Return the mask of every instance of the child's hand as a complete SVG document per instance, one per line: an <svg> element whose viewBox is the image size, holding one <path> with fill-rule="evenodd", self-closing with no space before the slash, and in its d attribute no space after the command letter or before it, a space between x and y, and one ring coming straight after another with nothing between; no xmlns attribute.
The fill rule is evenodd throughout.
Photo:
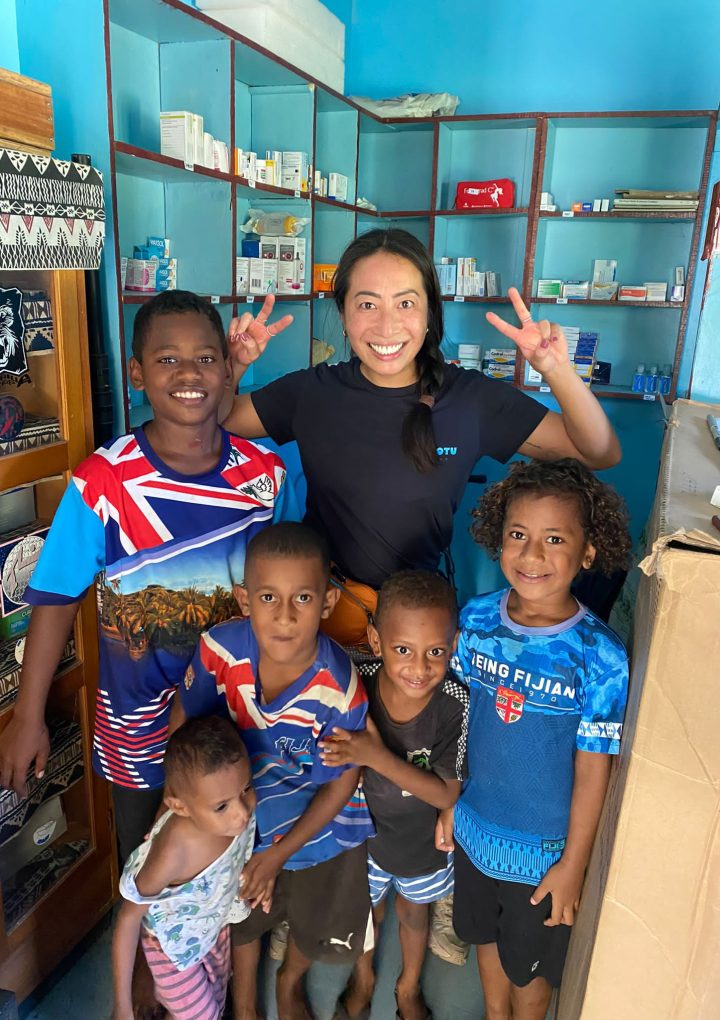
<svg viewBox="0 0 720 1020"><path fill-rule="evenodd" d="M508 295L520 322L520 328L511 325L495 313L486 313L486 319L504 335L514 342L530 365L547 379L559 368L570 363L567 344L562 327L545 319L535 323L516 288L509 288Z"/></svg>
<svg viewBox="0 0 720 1020"><path fill-rule="evenodd" d="M378 731L370 716L366 716L366 730L354 731L350 732L338 727L334 727L330 736L318 744L323 764L331 768L348 765L367 766L372 767L378 756L385 748Z"/></svg>
<svg viewBox="0 0 720 1020"><path fill-rule="evenodd" d="M435 846L437 850L447 853L454 851L455 847L453 839L454 811L454 807L442 809L439 813L435 829Z"/></svg>
<svg viewBox="0 0 720 1020"><path fill-rule="evenodd" d="M550 917L543 923L547 926L555 926L559 924L573 925L577 908L578 908L584 876L584 872L561 860L549 869L531 897L530 902L534 905L538 905L549 892L552 898L552 909Z"/></svg>
<svg viewBox="0 0 720 1020"><path fill-rule="evenodd" d="M257 905L262 905L264 912L268 912L277 875L282 867L282 863L273 852L273 847L265 851L254 853L245 866L240 877L240 895L253 910Z"/></svg>
<svg viewBox="0 0 720 1020"><path fill-rule="evenodd" d="M268 294L265 298L261 309L254 318L252 312L246 312L231 321L228 333L229 353L232 363L246 368L261 356L271 337L278 335L293 322L293 316L288 314L267 326L267 320L272 312L275 301L274 295Z"/></svg>

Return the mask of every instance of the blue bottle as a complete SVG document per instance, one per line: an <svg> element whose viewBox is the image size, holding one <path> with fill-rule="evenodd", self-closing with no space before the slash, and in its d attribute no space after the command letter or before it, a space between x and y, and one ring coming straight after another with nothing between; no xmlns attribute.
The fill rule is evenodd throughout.
<svg viewBox="0 0 720 1020"><path fill-rule="evenodd" d="M649 372L646 377L645 388L645 392L648 394L654 394L658 393L659 383L658 369L657 365L652 365L649 370Z"/></svg>
<svg viewBox="0 0 720 1020"><path fill-rule="evenodd" d="M660 395L665 396L670 393L672 380L672 364L666 364L663 367L659 380L658 391Z"/></svg>
<svg viewBox="0 0 720 1020"><path fill-rule="evenodd" d="M637 393L645 393L646 382L645 365L644 363L638 364L638 365L632 381L632 392Z"/></svg>

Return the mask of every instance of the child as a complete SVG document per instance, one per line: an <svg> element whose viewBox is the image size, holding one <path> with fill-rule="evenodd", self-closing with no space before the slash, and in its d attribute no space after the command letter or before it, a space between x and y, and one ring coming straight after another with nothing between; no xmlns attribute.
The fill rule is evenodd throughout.
<svg viewBox="0 0 720 1020"><path fill-rule="evenodd" d="M63 648L86 590L97 577L100 626L100 662L93 759L95 770L111 782L121 863L150 830L162 797L164 755L171 701L204 628L235 613L232 585L242 580L247 539L279 516L292 515L283 464L277 456L218 427L217 413L230 378L223 324L214 306L188 291L166 291L141 306L135 318L130 376L133 387L145 391L155 416L150 423L103 446L78 466L58 509L25 599L34 606L27 642L21 683L13 718L0 739L0 782L24 796L27 768L34 760L36 775L42 774L50 747L44 717L47 696Z"/></svg>
<svg viewBox="0 0 720 1020"><path fill-rule="evenodd" d="M157 996L174 1020L217 1020L223 1013L230 963L229 922L245 919L250 908L238 899L240 874L253 849L255 796L252 786L248 756L238 732L227 720L212 716L190 720L172 734L166 749L164 802L168 810L155 824L148 838L129 857L119 885L124 901L118 915L113 942L113 965L115 992L114 1020L133 1020L131 979L139 935L153 977Z"/></svg>
<svg viewBox="0 0 720 1020"><path fill-rule="evenodd" d="M607 574L624 566L630 547L625 511L619 496L575 460L514 464L506 480L488 488L474 513L473 537L499 558L509 589L471 599L462 612L457 662L470 687L469 776L454 812L455 872L454 925L459 937L476 946L487 1020L544 1020L553 987L559 986L572 925L607 786L612 755L618 754L629 672L624 647L610 629L575 600L569 588L579 571L594 568ZM440 824L439 846L450 845L449 827Z"/></svg>
<svg viewBox="0 0 720 1020"><path fill-rule="evenodd" d="M368 868L375 922L378 927L384 915L384 900L391 886L396 890L403 969L396 986L397 1016L401 1020L424 1020L429 1015L420 991L419 982L427 945L429 904L452 892L452 860L434 847L434 834L438 811L456 803L464 773L468 696L465 688L447 675L449 660L457 641L457 607L452 587L439 575L423 571L404 571L391 576L381 587L374 625L368 627L369 644L380 660L361 668L370 703L367 731L352 734L336 729L322 745L324 762L332 766L353 763L364 767L363 787L378 835L369 845ZM373 986L372 953L368 951L359 961L350 990L341 1001L336 1018L369 1018Z"/></svg>
<svg viewBox="0 0 720 1020"><path fill-rule="evenodd" d="M330 614L338 593L330 583L329 555L325 541L303 524L276 524L253 537L246 552L245 587L236 591L246 620L232 620L203 634L173 713L173 725L187 715L224 712L236 722L248 747L256 790L259 846L243 872L243 895L254 907L249 919L233 928L233 997L236 1020L256 1020L256 982L261 936L286 918L290 928L288 950L277 977L276 994L280 1020L309 1017L301 982L312 961L343 962L353 960L362 952L370 920L365 840L374 832L365 801L357 790L359 769L327 766L318 755L318 742L336 726L351 731L363 727L368 701L355 669L341 648L318 631L320 620ZM271 910L265 914L260 907L276 882Z"/></svg>

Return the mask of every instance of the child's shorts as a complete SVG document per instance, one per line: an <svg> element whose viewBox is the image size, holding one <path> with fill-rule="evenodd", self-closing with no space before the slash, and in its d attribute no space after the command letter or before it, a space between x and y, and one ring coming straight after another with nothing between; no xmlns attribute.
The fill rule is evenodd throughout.
<svg viewBox="0 0 720 1020"><path fill-rule="evenodd" d="M494 879L481 872L471 861L456 840L455 857L455 890L453 912L453 926L459 938L473 945L497 944L500 960L507 977L515 985L521 988L537 977L543 977L553 987L559 987L572 928L564 924L548 927L543 923L551 915L552 903L550 893L535 907L529 902L534 888L530 884Z"/></svg>
<svg viewBox="0 0 720 1020"><path fill-rule="evenodd" d="M368 853L368 875L371 902L374 907L381 903L392 886L406 901L419 904L428 904L449 896L453 890L453 855L449 853L447 866L441 870L421 876L406 878L394 875L382 869Z"/></svg>
<svg viewBox="0 0 720 1020"><path fill-rule="evenodd" d="M301 953L311 960L329 963L346 963L356 959L373 943L365 944L369 934L372 939L372 919L368 887L366 842L329 860L302 870L281 870L276 882L270 912L265 914L260 906L253 909L245 921L232 926L233 946L248 944L271 930L284 920L288 922L291 935Z"/></svg>

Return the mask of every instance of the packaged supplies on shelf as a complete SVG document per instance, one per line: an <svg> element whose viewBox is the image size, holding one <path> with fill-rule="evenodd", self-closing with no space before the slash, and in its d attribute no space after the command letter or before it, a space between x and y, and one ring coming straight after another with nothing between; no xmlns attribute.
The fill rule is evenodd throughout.
<svg viewBox="0 0 720 1020"><path fill-rule="evenodd" d="M456 290L456 295L467 296L485 296L485 273L476 271L477 261L473 256L468 258L458 258L457 263Z"/></svg>
<svg viewBox="0 0 720 1020"><path fill-rule="evenodd" d="M249 283L248 294L253 295L263 295L277 292L278 264L275 259L251 258L249 262Z"/></svg>
<svg viewBox="0 0 720 1020"><path fill-rule="evenodd" d="M590 300L616 300L618 289L618 283L614 282L606 283L592 282L590 290Z"/></svg>
<svg viewBox="0 0 720 1020"><path fill-rule="evenodd" d="M309 161L307 152L295 151L282 151L282 172L281 187L293 190L308 191L308 179Z"/></svg>
<svg viewBox="0 0 720 1020"><path fill-rule="evenodd" d="M546 211L554 211L555 207L553 194L549 192L541 192L540 209Z"/></svg>
<svg viewBox="0 0 720 1020"><path fill-rule="evenodd" d="M61 798L57 795L41 805L29 822L22 826L18 833L0 847L0 882L5 883L22 868L35 858L39 853L67 831L67 822L62 806Z"/></svg>
<svg viewBox="0 0 720 1020"><path fill-rule="evenodd" d="M682 303L685 299L685 287L682 285L673 285L671 289L670 301L674 303Z"/></svg>
<svg viewBox="0 0 720 1020"><path fill-rule="evenodd" d="M328 178L328 197L333 200L347 202L348 177L340 173L330 172Z"/></svg>
<svg viewBox="0 0 720 1020"><path fill-rule="evenodd" d="M266 212L260 209L248 209L248 219L239 229L245 234L251 233L269 236L298 236L310 222L309 217L298 217L294 215L280 212Z"/></svg>
<svg viewBox="0 0 720 1020"><path fill-rule="evenodd" d="M699 203L699 193L695 191L660 191L637 189L616 189L615 194L621 197L615 198L614 207L619 210L648 211L653 210L696 211Z"/></svg>
<svg viewBox="0 0 720 1020"><path fill-rule="evenodd" d="M249 294L249 258L245 257L236 257L235 286L235 293L239 295L245 295Z"/></svg>
<svg viewBox="0 0 720 1020"><path fill-rule="evenodd" d="M647 300L647 288L642 285L621 285L618 290L618 301L638 301L643 302Z"/></svg>
<svg viewBox="0 0 720 1020"><path fill-rule="evenodd" d="M214 161L213 146L214 140L212 135L208 132L204 130L203 135L202 166L209 168L214 168Z"/></svg>
<svg viewBox="0 0 720 1020"><path fill-rule="evenodd" d="M236 147L234 162L234 173L246 180L251 181L256 181L257 175L257 152L245 150Z"/></svg>
<svg viewBox="0 0 720 1020"><path fill-rule="evenodd" d="M0 710L4 711L14 700L20 680L25 643L25 637L21 636L0 642ZM73 634L68 641L62 653L57 669L58 673L76 659L76 648Z"/></svg>
<svg viewBox="0 0 720 1020"><path fill-rule="evenodd" d="M279 240L278 236L261 235L260 240L260 258L265 259L273 259L277 261L279 257Z"/></svg>
<svg viewBox="0 0 720 1020"><path fill-rule="evenodd" d="M267 149L265 153L266 167L268 163L271 163L274 171L274 183L279 186L282 178L282 151L278 150L271 150Z"/></svg>
<svg viewBox="0 0 720 1020"><path fill-rule="evenodd" d="M158 291L176 288L177 280L176 259L161 260L156 258L146 259L132 259L128 260L125 289L132 292L151 293ZM167 261L167 265L161 264Z"/></svg>
<svg viewBox="0 0 720 1020"><path fill-rule="evenodd" d="M150 258L156 257L162 259L166 259L170 257L170 240L166 238L154 236L148 236L146 246L150 251Z"/></svg>
<svg viewBox="0 0 720 1020"><path fill-rule="evenodd" d="M272 52L340 93L344 93L345 77L344 51L345 47L345 28L343 22L332 14L320 0L197 0L197 7L246 37L253 40Z"/></svg>
<svg viewBox="0 0 720 1020"><path fill-rule="evenodd" d="M241 253L244 258L260 258L260 242L259 238L253 238L251 239L244 239L241 243Z"/></svg>
<svg viewBox="0 0 720 1020"><path fill-rule="evenodd" d="M186 166L194 166L196 162L195 122L193 113L186 111L161 111L160 116L160 154L182 161Z"/></svg>
<svg viewBox="0 0 720 1020"><path fill-rule="evenodd" d="M70 719L49 718L47 723L50 737L50 753L42 778L36 777L32 768L28 773L28 792L26 798L20 798L13 790L0 790L0 845L16 834L35 812L40 804L62 792L83 776L84 770L81 729L79 723Z"/></svg>
<svg viewBox="0 0 720 1020"><path fill-rule="evenodd" d="M446 93L417 93L379 100L356 96L348 97L355 103L380 117L428 117L453 116L460 102L459 97Z"/></svg>
<svg viewBox="0 0 720 1020"><path fill-rule="evenodd" d="M307 266L306 253L307 243L306 238L300 237L295 237L295 256L297 281L300 285L300 289L304 294L306 282L306 264Z"/></svg>
<svg viewBox="0 0 720 1020"><path fill-rule="evenodd" d="M12 931L34 907L90 850L90 845L87 839L65 841L61 838L51 846L42 849L36 857L3 884L3 902L6 933Z"/></svg>
<svg viewBox="0 0 720 1020"><path fill-rule="evenodd" d="M202 115L193 113L194 143L195 158L194 162L198 165L204 165L204 119Z"/></svg>
<svg viewBox="0 0 720 1020"><path fill-rule="evenodd" d="M457 282L457 267L454 262L448 260L434 266L435 267L440 285L440 290L442 295L455 295Z"/></svg>
<svg viewBox="0 0 720 1020"><path fill-rule="evenodd" d="M667 299L667 283L663 282L645 282L646 294L646 300L654 302L665 302Z"/></svg>
<svg viewBox="0 0 720 1020"><path fill-rule="evenodd" d="M600 211L605 213L610 211L610 200L607 198L601 198L601 207Z"/></svg>
<svg viewBox="0 0 720 1020"><path fill-rule="evenodd" d="M125 290L126 288L128 257L122 257L120 262L121 276L121 290Z"/></svg>
<svg viewBox="0 0 720 1020"><path fill-rule="evenodd" d="M213 159L212 168L225 173L230 173L230 168L229 147L226 143L217 139L213 139Z"/></svg>
<svg viewBox="0 0 720 1020"><path fill-rule="evenodd" d="M674 270L674 286L685 286L685 270L683 266L677 266Z"/></svg>
<svg viewBox="0 0 720 1020"><path fill-rule="evenodd" d="M486 181L467 181L459 182L456 189L455 208L511 208L514 204L514 183L508 179L493 179Z"/></svg>
<svg viewBox="0 0 720 1020"><path fill-rule="evenodd" d="M464 360L479 361L481 357L481 345L477 344L464 344L462 343L458 345L458 359L462 361Z"/></svg>
<svg viewBox="0 0 720 1020"><path fill-rule="evenodd" d="M485 351L484 358L489 361L504 364L514 365L516 361L516 348L490 348Z"/></svg>
<svg viewBox="0 0 720 1020"><path fill-rule="evenodd" d="M599 361L594 364L592 375L592 384L609 385L611 381L611 374L612 366L611 362Z"/></svg>
<svg viewBox="0 0 720 1020"><path fill-rule="evenodd" d="M337 268L337 264L325 264L315 263L313 266L313 291L329 292L332 291L332 285L335 272Z"/></svg>
<svg viewBox="0 0 720 1020"><path fill-rule="evenodd" d="M562 297L570 299L588 299L590 292L590 281L566 281L562 287Z"/></svg>
<svg viewBox="0 0 720 1020"><path fill-rule="evenodd" d="M485 296L490 297L500 296L501 291L500 278L500 273L493 271L488 271L485 273L486 285Z"/></svg>
<svg viewBox="0 0 720 1020"><path fill-rule="evenodd" d="M49 525L35 520L32 524L0 536L0 617L6 617L25 606L24 595L32 573L35 567L49 529Z"/></svg>
<svg viewBox="0 0 720 1020"><path fill-rule="evenodd" d="M508 381L513 381L515 372L515 366L507 363L487 360L483 362L483 374L491 378Z"/></svg>
<svg viewBox="0 0 720 1020"><path fill-rule="evenodd" d="M0 493L0 535L26 527L36 519L34 489L32 484L22 486Z"/></svg>
<svg viewBox="0 0 720 1020"><path fill-rule="evenodd" d="M593 270L592 279L593 283L609 284L616 280L617 260L613 259L597 259L593 261Z"/></svg>
<svg viewBox="0 0 720 1020"><path fill-rule="evenodd" d="M536 296L539 298L556 298L560 297L562 293L563 281L558 279L539 279L537 282L537 292Z"/></svg>

